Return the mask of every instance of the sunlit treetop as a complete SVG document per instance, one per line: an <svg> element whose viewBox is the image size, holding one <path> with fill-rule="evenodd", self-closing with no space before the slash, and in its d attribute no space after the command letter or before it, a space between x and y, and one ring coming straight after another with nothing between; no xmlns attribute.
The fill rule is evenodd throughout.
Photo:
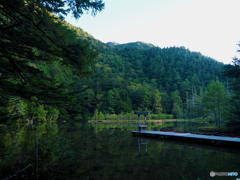
<svg viewBox="0 0 240 180"><path fill-rule="evenodd" d="M61 17L65 16L69 13L70 13L77 19L85 12L83 11L89 12L87 11L91 10L92 15L96 15L97 12L103 10L104 6L104 3L100 0L57 0L26 0L28 1L32 1L42 5L50 12L56 13L57 14Z"/></svg>
<svg viewBox="0 0 240 180"><path fill-rule="evenodd" d="M71 86L63 84L49 77L42 71L31 65L32 63L39 64L37 63L50 64L56 62L62 65L76 70L79 76L86 76L91 74L91 67L95 62L98 52L92 48L88 42L80 39L74 30L73 30L62 20L55 16L63 17L70 13L77 19L85 12L91 11L93 15L104 8L104 4L102 1L76 0L0 0L0 88L0 92L1 98L11 96L16 96L28 100L35 96L39 101L46 102L51 102L53 105L55 101L62 102L69 100L67 93L70 92Z"/></svg>

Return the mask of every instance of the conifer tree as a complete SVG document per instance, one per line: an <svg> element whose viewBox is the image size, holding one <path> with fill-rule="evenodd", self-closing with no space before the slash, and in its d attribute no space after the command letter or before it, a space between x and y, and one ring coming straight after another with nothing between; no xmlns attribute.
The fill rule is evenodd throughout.
<svg viewBox="0 0 240 180"><path fill-rule="evenodd" d="M234 79L230 87L231 91L232 89L233 94L229 100L230 104L229 110L229 114L228 119L231 121L227 124L230 126L234 126L236 130L239 130L240 128L240 59L236 58L234 58L233 61L233 65L226 65L224 71L224 75L230 78L232 78ZM240 44L239 45L240 47ZM239 50L238 51L239 53Z"/></svg>
<svg viewBox="0 0 240 180"><path fill-rule="evenodd" d="M71 12L75 18L79 18L85 9L87 11L91 9L93 14L104 9L104 4L101 0L97 1L73 0L66 1L62 0L1 0L0 5L0 91L1 102L6 101L9 96L16 96L26 100L36 97L40 101L45 104L63 105L63 102L67 102L71 101L74 92L71 92L71 86L67 86L49 77L42 71L31 65L33 63L37 63L50 64L54 62L58 62L63 66L67 66L77 70L79 76L85 77L91 73L90 67L94 62L98 52L91 48L89 43L78 38L76 33L68 28L62 20L64 16ZM1 107L1 114L6 118L6 111ZM52 13L58 14L62 19L60 19Z"/></svg>
<svg viewBox="0 0 240 180"><path fill-rule="evenodd" d="M208 110L208 114L213 114L214 118L216 122L216 125L218 126L220 125L221 113L222 109L223 111L224 105L224 100L226 93L224 87L221 82L217 81L212 81L211 84L208 85L207 90L204 94L203 97L203 104Z"/></svg>

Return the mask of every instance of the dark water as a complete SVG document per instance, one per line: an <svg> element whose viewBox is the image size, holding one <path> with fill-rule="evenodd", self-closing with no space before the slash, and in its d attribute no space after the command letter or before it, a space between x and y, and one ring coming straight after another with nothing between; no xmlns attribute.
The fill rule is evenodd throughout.
<svg viewBox="0 0 240 180"><path fill-rule="evenodd" d="M210 171L221 172L236 172L240 173L240 151L236 149L206 145L197 144L177 141L139 137L133 137L131 131L136 129L136 123L105 123L83 124L76 122L65 122L67 123L49 124L39 124L37 127L37 138L47 139L49 144L57 137L62 137L66 138L75 154L72 156L65 156L50 163L51 159L47 156L42 157L39 149L39 175L38 179L95 179L139 179L186 180L199 180L218 179L235 180L240 177L210 177ZM20 170L25 167L31 161L32 166L16 176L19 178L28 179L35 179L34 175L30 176L29 174L33 174L35 166L34 163L35 154L30 158L25 158L27 152L34 154L35 150L35 126L22 124L15 127L1 128L0 161L0 172L4 179L6 175ZM149 130L157 130L163 127L170 129L192 132L198 132L198 127L203 126L202 123L184 122L175 122L159 124L149 123ZM52 146L47 150L51 153L51 148L59 149L58 146Z"/></svg>

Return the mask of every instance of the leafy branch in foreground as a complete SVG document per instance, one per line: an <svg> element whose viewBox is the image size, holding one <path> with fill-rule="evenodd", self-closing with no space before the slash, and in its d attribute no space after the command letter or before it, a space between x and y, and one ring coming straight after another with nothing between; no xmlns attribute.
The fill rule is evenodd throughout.
<svg viewBox="0 0 240 180"><path fill-rule="evenodd" d="M54 1L48 0L0 0L0 82L1 102L10 100L9 96L16 96L26 100L36 97L39 101L46 102L50 102L58 106L66 102L71 101L72 97L68 95L72 88L73 84L69 85L64 84L48 76L42 71L33 66L32 63L39 64L49 65L56 62L65 67L69 67L76 70L79 77L88 77L92 72L91 68L99 52L91 48L89 43L80 39L75 32L66 25L63 20L55 16L53 12L61 15L67 15L70 11L77 19L83 14L83 10L87 11L91 9L94 15L105 7L103 1L87 1L81 0L77 1L69 0L68 2L61 0ZM7 110L1 110L1 113L7 113ZM0 105L4 108L4 103ZM66 4L67 9L64 8Z"/></svg>

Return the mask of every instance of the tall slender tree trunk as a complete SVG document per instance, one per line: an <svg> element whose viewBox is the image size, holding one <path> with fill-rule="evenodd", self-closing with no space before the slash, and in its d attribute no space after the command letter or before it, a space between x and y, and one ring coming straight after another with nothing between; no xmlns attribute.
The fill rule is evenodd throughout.
<svg viewBox="0 0 240 180"><path fill-rule="evenodd" d="M192 119L191 108L191 98L189 98L189 102L190 114L190 119Z"/></svg>

